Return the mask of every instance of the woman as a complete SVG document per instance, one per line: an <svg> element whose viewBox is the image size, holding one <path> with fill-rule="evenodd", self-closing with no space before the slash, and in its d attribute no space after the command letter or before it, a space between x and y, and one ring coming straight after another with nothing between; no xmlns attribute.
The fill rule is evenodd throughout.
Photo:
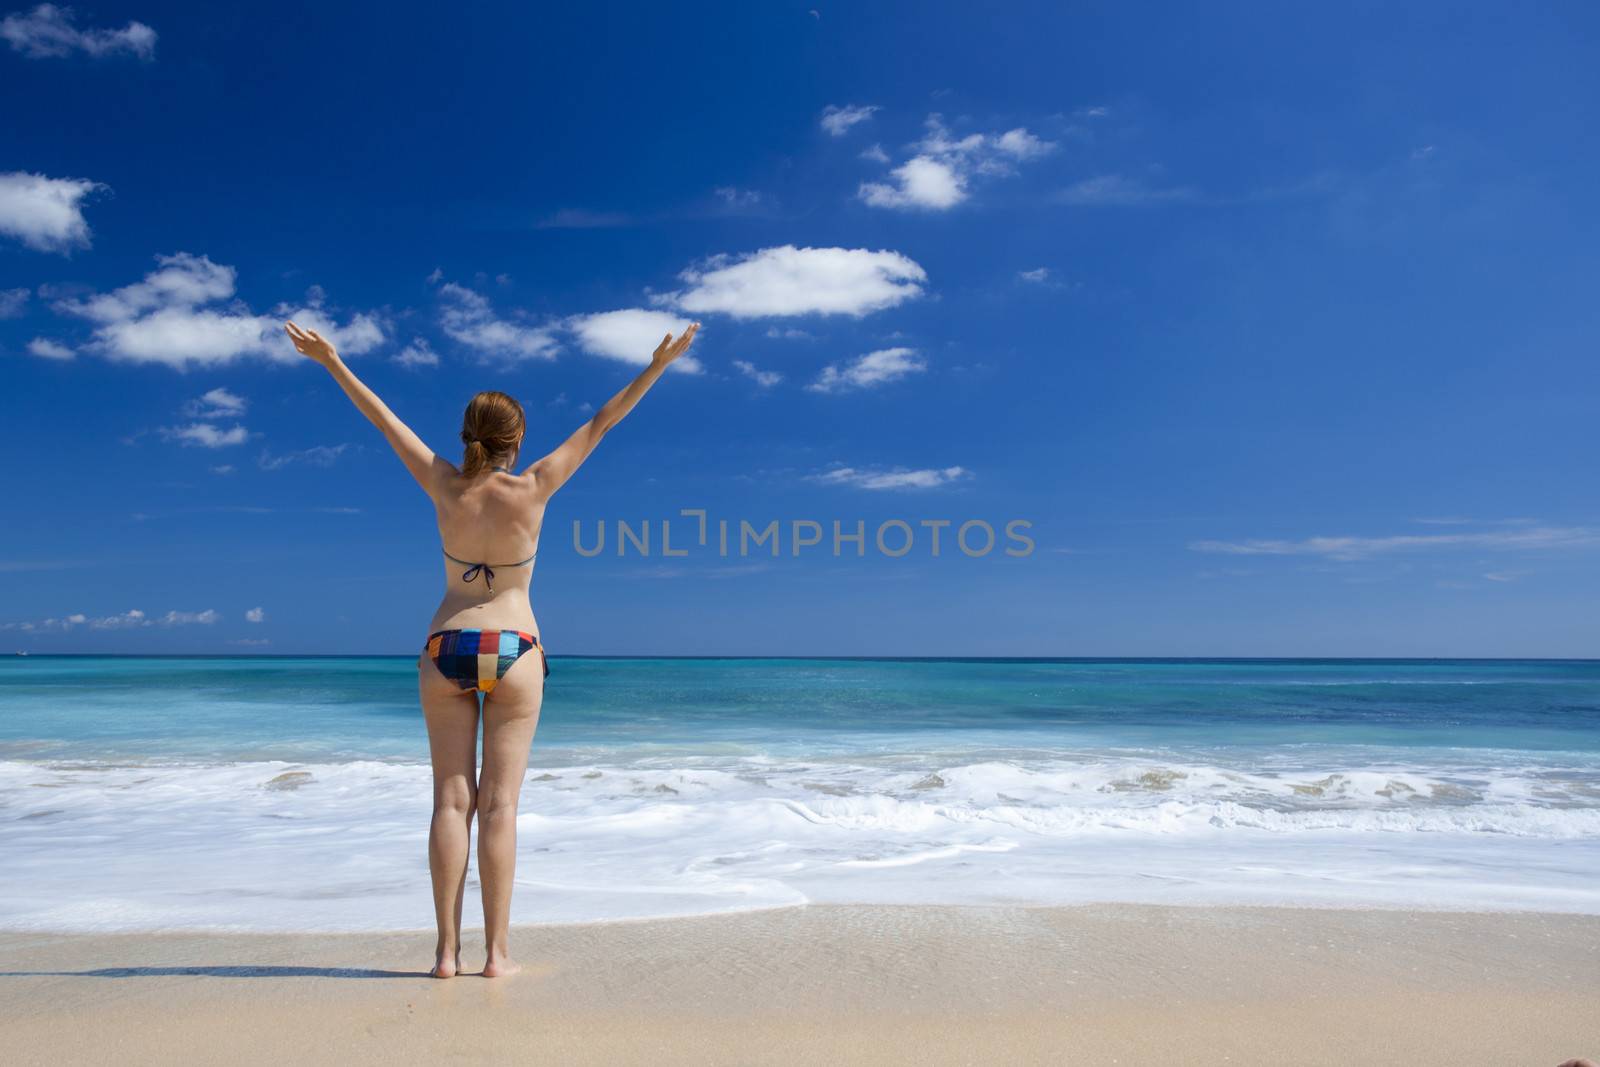
<svg viewBox="0 0 1600 1067"><path fill-rule="evenodd" d="M478 856L487 946L486 977L509 976L520 968L509 958L509 909L514 879L517 805L549 667L527 594L548 499L692 342L700 324L694 323L676 339L669 333L654 352L650 366L562 444L518 475L512 472L526 428L520 404L502 392L479 392L467 406L461 436L466 451L461 469L436 455L343 364L333 346L316 332L289 322L285 327L297 350L327 369L356 406L380 430L435 506L444 555L446 592L428 627L428 641L418 662L420 698L428 732L434 784L429 860L438 930L434 976L448 979L460 971L460 927L472 818L478 817ZM483 697L483 764L476 769L480 691Z"/></svg>

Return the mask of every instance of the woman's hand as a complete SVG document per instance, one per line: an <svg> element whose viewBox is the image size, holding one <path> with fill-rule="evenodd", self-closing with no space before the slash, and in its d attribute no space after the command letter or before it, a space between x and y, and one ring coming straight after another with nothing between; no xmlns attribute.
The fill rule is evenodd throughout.
<svg viewBox="0 0 1600 1067"><path fill-rule="evenodd" d="M677 339L669 332L653 354L651 362L653 366L664 368L684 353L692 343L700 324L695 321Z"/></svg>
<svg viewBox="0 0 1600 1067"><path fill-rule="evenodd" d="M338 355L333 345L314 330L303 329L291 321L285 324L285 329L297 351L325 368L333 366L338 360Z"/></svg>

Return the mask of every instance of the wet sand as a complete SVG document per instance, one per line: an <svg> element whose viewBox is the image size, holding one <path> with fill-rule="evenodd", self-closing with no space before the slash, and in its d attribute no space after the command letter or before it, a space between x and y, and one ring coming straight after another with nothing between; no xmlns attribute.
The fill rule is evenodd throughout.
<svg viewBox="0 0 1600 1067"><path fill-rule="evenodd" d="M14 1064L211 1062L260 1063L549 1062L579 1064L1399 1064L1544 1065L1600 1050L1600 916L1101 905L1066 909L820 906L727 916L516 929L512 946L526 970L514 978L430 980L432 934L331 935L169 934L79 935L0 933L0 1047ZM464 966L481 966L482 953L469 937Z"/></svg>

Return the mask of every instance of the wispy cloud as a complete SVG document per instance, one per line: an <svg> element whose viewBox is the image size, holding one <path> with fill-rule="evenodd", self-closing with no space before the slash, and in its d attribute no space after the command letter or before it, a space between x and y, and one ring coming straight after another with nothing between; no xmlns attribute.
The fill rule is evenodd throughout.
<svg viewBox="0 0 1600 1067"><path fill-rule="evenodd" d="M1600 528L1577 526L1521 526L1509 528L1445 534L1405 534L1375 537L1347 536L1318 536L1298 540L1250 539L1239 541L1205 540L1192 542L1189 546L1194 551L1246 556L1314 556L1342 562L1356 561L1392 553L1457 548L1536 551L1600 546Z"/></svg>
<svg viewBox="0 0 1600 1067"><path fill-rule="evenodd" d="M91 233L83 212L83 205L90 194L106 187L86 179L48 177L44 174L20 172L0 173L0 233L18 240L35 251L62 253L91 246Z"/></svg>
<svg viewBox="0 0 1600 1067"><path fill-rule="evenodd" d="M246 399L221 387L210 390L188 403L183 411L190 416L205 419L242 416L249 405Z"/></svg>
<svg viewBox="0 0 1600 1067"><path fill-rule="evenodd" d="M26 287L0 290L0 319L8 319L21 317L25 311L32 292Z"/></svg>
<svg viewBox="0 0 1600 1067"><path fill-rule="evenodd" d="M156 626L167 627L194 625L214 625L223 617L213 609L192 612L172 610L158 617L152 617L137 608L116 615L92 617L84 613L75 613L33 621L0 623L0 629L28 632L65 632L81 627L96 630L125 630Z"/></svg>
<svg viewBox="0 0 1600 1067"><path fill-rule="evenodd" d="M253 624L258 624L263 623L266 619L266 614L264 608L258 606L247 610L245 614L246 621Z"/></svg>
<svg viewBox="0 0 1600 1067"><path fill-rule="evenodd" d="M1538 525L1538 520L1533 518L1482 519L1456 516L1437 516L1433 517L1419 517L1411 520L1416 523L1426 525L1461 526L1527 526Z"/></svg>
<svg viewBox="0 0 1600 1067"><path fill-rule="evenodd" d="M93 57L100 57L126 53L147 60L153 59L158 35L150 26L133 20L121 29L77 28L73 9L42 3L26 14L11 14L0 21L0 35L17 51L29 58L61 58L80 52Z"/></svg>
<svg viewBox="0 0 1600 1067"><path fill-rule="evenodd" d="M910 258L895 252L837 248L800 248L788 244L741 256L716 255L680 273L685 289L651 296L652 302L692 314L719 313L742 319L750 318L841 314L858 317L899 304L921 295L927 279L924 269Z"/></svg>
<svg viewBox="0 0 1600 1067"><path fill-rule="evenodd" d="M751 211L762 206L766 199L759 191L728 186L716 187L713 192L721 203L724 210L730 213Z"/></svg>
<svg viewBox="0 0 1600 1067"><path fill-rule="evenodd" d="M190 425L161 428L160 433L165 439L176 441L186 446L196 446L214 449L245 444L249 438L249 431L241 423L225 429L211 423L194 423Z"/></svg>
<svg viewBox="0 0 1600 1067"><path fill-rule="evenodd" d="M74 350L56 341L42 337L36 337L27 344L27 351L36 357L59 361L69 361L74 359L76 355Z"/></svg>
<svg viewBox="0 0 1600 1067"><path fill-rule="evenodd" d="M257 461L262 470L277 470L289 466L299 464L322 467L331 466L350 446L345 443L332 446L314 446L304 449L275 455L264 451Z"/></svg>
<svg viewBox="0 0 1600 1067"><path fill-rule="evenodd" d="M1082 180L1060 191L1055 197L1059 202L1079 206L1125 206L1192 201L1198 198L1196 191L1187 187L1153 187L1135 178L1118 174L1105 174Z"/></svg>
<svg viewBox="0 0 1600 1067"><path fill-rule="evenodd" d="M825 107L819 120L821 128L833 137L842 137L854 127L869 120L880 107L869 105L830 105Z"/></svg>
<svg viewBox="0 0 1600 1067"><path fill-rule="evenodd" d="M733 365L743 376L753 381L762 388L772 388L783 381L783 375L777 372L762 370L749 361L741 360L734 360Z"/></svg>
<svg viewBox="0 0 1600 1067"><path fill-rule="evenodd" d="M555 359L560 347L551 328L500 317L485 297L473 290L452 282L445 282L439 289L441 302L440 325L450 338L486 359L520 360L529 359Z"/></svg>
<svg viewBox="0 0 1600 1067"><path fill-rule="evenodd" d="M968 199L972 182L978 175L997 176L1015 173L1015 164L1043 157L1057 147L1021 127L995 134L973 133L957 139L950 133L939 114L928 116L926 136L912 147L912 156L890 172L891 182L864 182L859 186L857 196L872 207L945 211Z"/></svg>
<svg viewBox="0 0 1600 1067"><path fill-rule="evenodd" d="M871 490L924 489L937 487L969 477L972 473L959 465L938 469L913 469L897 468L885 470L861 469L849 467L838 467L810 476L810 480L829 485L842 485Z"/></svg>
<svg viewBox="0 0 1600 1067"><path fill-rule="evenodd" d="M1485 572L1482 578L1497 583L1510 583L1533 572L1525 570L1506 570L1502 571Z"/></svg>
<svg viewBox="0 0 1600 1067"><path fill-rule="evenodd" d="M817 379L806 387L810 391L822 393L835 393L870 388L896 381L926 369L926 364L912 348L896 347L871 352L843 365L836 364L825 367Z"/></svg>
<svg viewBox="0 0 1600 1067"><path fill-rule="evenodd" d="M439 366L440 358L425 338L415 338L406 347L393 357L393 361L401 366L413 369Z"/></svg>

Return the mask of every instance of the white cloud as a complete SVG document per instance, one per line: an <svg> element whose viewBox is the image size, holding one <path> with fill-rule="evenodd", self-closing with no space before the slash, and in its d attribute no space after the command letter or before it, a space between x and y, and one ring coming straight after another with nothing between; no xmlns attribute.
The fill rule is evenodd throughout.
<svg viewBox="0 0 1600 1067"><path fill-rule="evenodd" d="M63 361L75 358L75 352L70 348L52 340L41 337L36 337L27 345L27 349L31 354L43 358Z"/></svg>
<svg viewBox="0 0 1600 1067"><path fill-rule="evenodd" d="M649 363L654 352L668 332L677 337L690 325L690 320L662 311L643 309L624 309L609 312L571 317L565 324L575 335L581 348L589 354L642 366ZM691 356L682 356L671 365L692 373L701 371L701 365Z"/></svg>
<svg viewBox="0 0 1600 1067"><path fill-rule="evenodd" d="M1052 143L1044 141L1023 128L1015 128L994 139L994 146L997 150L1018 160L1035 159L1052 152L1056 146Z"/></svg>
<svg viewBox="0 0 1600 1067"><path fill-rule="evenodd" d="M441 326L449 337L486 358L519 359L554 359L559 348L552 330L502 319L497 316L486 298L472 290L453 282L446 282L439 289L442 302L440 317Z"/></svg>
<svg viewBox="0 0 1600 1067"><path fill-rule="evenodd" d="M333 446L314 446L305 449L274 455L266 451L259 457L258 464L263 470L277 470L295 464L304 464L312 466L325 467L331 466L344 452L349 446L344 443Z"/></svg>
<svg viewBox="0 0 1600 1067"><path fill-rule="evenodd" d="M880 144L875 143L860 153L860 158L874 162L886 164L891 160Z"/></svg>
<svg viewBox="0 0 1600 1067"><path fill-rule="evenodd" d="M1037 284L1046 284L1050 278L1050 271L1048 267L1040 267L1029 270L1018 271L1019 280Z"/></svg>
<svg viewBox="0 0 1600 1067"><path fill-rule="evenodd" d="M721 313L740 318L843 314L857 317L890 307L921 295L927 276L921 265L896 252L837 248L798 248L786 245L764 249L741 257L716 256L679 274L689 288L651 297L654 303L673 306L692 314Z"/></svg>
<svg viewBox="0 0 1600 1067"><path fill-rule="evenodd" d="M229 298L234 294L236 271L231 267L214 263L207 257L182 252L169 256L156 256L158 267L141 281L104 294L97 294L85 299L59 301L57 310L102 323L126 322L146 312L167 307L190 307Z"/></svg>
<svg viewBox="0 0 1600 1067"><path fill-rule="evenodd" d="M195 423L185 426L164 428L160 431L167 439L177 441L186 446L198 446L212 449L245 444L249 438L249 433L243 425L236 424L225 430L211 423Z"/></svg>
<svg viewBox="0 0 1600 1067"><path fill-rule="evenodd" d="M169 611L158 621L160 625L168 626L197 624L202 625L212 625L221 619L220 613L210 609L197 612L191 612Z"/></svg>
<svg viewBox="0 0 1600 1067"><path fill-rule="evenodd" d="M126 52L147 60L153 58L158 35L150 26L132 20L123 29L79 29L74 24L75 15L72 9L49 4L40 4L29 14L13 14L0 21L0 36L28 58L58 58L81 52L96 57Z"/></svg>
<svg viewBox="0 0 1600 1067"><path fill-rule="evenodd" d="M1321 536L1295 540L1271 539L1249 539L1241 541L1202 540L1188 545L1194 551L1238 555L1315 556L1343 562L1353 561L1396 552L1458 548L1500 550L1543 550L1600 546L1600 527L1575 527L1528 526L1517 528L1447 534L1401 535L1374 537L1344 536Z"/></svg>
<svg viewBox="0 0 1600 1067"><path fill-rule="evenodd" d="M0 290L0 319L7 319L21 317L24 313L32 292L26 287Z"/></svg>
<svg viewBox="0 0 1600 1067"><path fill-rule="evenodd" d="M733 365L740 373L754 381L762 388L770 388L780 383L783 379L783 375L776 372L763 370L748 361L742 360L734 360Z"/></svg>
<svg viewBox="0 0 1600 1067"><path fill-rule="evenodd" d="M393 358L394 362L409 368L434 367L439 365L440 360L426 339L414 338L411 343Z"/></svg>
<svg viewBox="0 0 1600 1067"><path fill-rule="evenodd" d="M895 208L926 208L936 210L949 209L967 198L966 180L951 163L919 155L891 171L896 183L862 183L858 191L860 198L870 206Z"/></svg>
<svg viewBox="0 0 1600 1067"><path fill-rule="evenodd" d="M895 381L926 369L926 364L911 348L898 347L871 352L843 365L828 365L816 381L806 387L809 391L830 393L869 388Z"/></svg>
<svg viewBox="0 0 1600 1067"><path fill-rule="evenodd" d="M161 309L134 319L106 324L96 329L91 349L111 359L139 363L158 363L180 368L224 363L255 354L286 361L288 357L270 345L276 328L273 320L238 312L177 307Z"/></svg>
<svg viewBox="0 0 1600 1067"><path fill-rule="evenodd" d="M970 476L970 472L958 465L946 468L912 470L901 468L886 470L874 470L840 467L811 476L812 480L825 484L849 486L873 490L914 489L934 488Z"/></svg>
<svg viewBox="0 0 1600 1067"><path fill-rule="evenodd" d="M209 469L213 474L220 475L226 475L234 473L236 468L231 464L212 465Z"/></svg>
<svg viewBox="0 0 1600 1067"><path fill-rule="evenodd" d="M89 248L91 235L82 210L85 197L103 186L87 179L55 178L20 171L0 174L0 233L19 240L28 247L38 251L66 253L75 248Z"/></svg>
<svg viewBox="0 0 1600 1067"><path fill-rule="evenodd" d="M765 336L771 339L804 340L815 340L814 335L805 330L794 328L781 328L773 326L766 331Z"/></svg>
<svg viewBox="0 0 1600 1067"><path fill-rule="evenodd" d="M195 612L170 611L155 620L139 609L131 609L121 614L101 617L90 617L83 613L76 613L35 621L0 624L0 629L28 631L69 631L79 626L100 630L134 629L154 626L211 625L221 620L221 615L212 609Z"/></svg>
<svg viewBox="0 0 1600 1067"><path fill-rule="evenodd" d="M266 615L264 608L258 606L250 609L245 612L245 618L248 622L258 624L265 621Z"/></svg>
<svg viewBox="0 0 1600 1067"><path fill-rule="evenodd" d="M248 405L246 400L224 388L220 387L210 390L185 405L185 413L198 418L207 419L242 415L246 410Z"/></svg>
<svg viewBox="0 0 1600 1067"><path fill-rule="evenodd" d="M825 107L820 119L820 125L826 132L835 137L842 137L853 127L868 120L880 108L876 106L862 105L830 105Z"/></svg>
<svg viewBox="0 0 1600 1067"><path fill-rule="evenodd" d="M151 624L144 612L137 609L132 609L120 615L98 618L88 622L92 629L117 629L147 626ZM80 614L68 618L77 622L84 622L84 616Z"/></svg>
<svg viewBox="0 0 1600 1067"><path fill-rule="evenodd" d="M939 114L928 116L926 136L912 147L912 156L891 171L892 182L863 182L858 189L858 197L871 206L899 209L949 210L969 197L972 178L977 175L996 176L1014 174L1016 163L1036 159L1055 151L1056 144L1042 140L1021 126L1000 134L973 133L961 138L952 137ZM878 155L887 160L880 148Z"/></svg>
<svg viewBox="0 0 1600 1067"><path fill-rule="evenodd" d="M325 294L320 286L312 286L308 291L306 299L300 306L289 303L281 303L274 308L275 328L284 320L294 321L297 325L314 330L332 343L342 356L363 355L385 342L384 330L377 317L369 313L355 313L342 326L334 320L325 305Z"/></svg>
<svg viewBox="0 0 1600 1067"><path fill-rule="evenodd" d="M302 361L283 332L280 317L254 315L242 302L229 299L234 296L236 273L232 267L211 262L208 257L181 252L170 256L156 256L158 267L139 282L106 293L56 302L56 310L97 323L87 349L114 360L163 364L180 369L220 364L246 357L260 357L279 362ZM357 314L342 326L334 322L322 307L320 289L313 288L304 309L279 304L278 312L291 312L333 341L343 354L359 355L383 340L382 330L371 315Z"/></svg>
<svg viewBox="0 0 1600 1067"><path fill-rule="evenodd" d="M1196 198L1195 191L1184 187L1153 188L1136 179L1116 174L1106 174L1082 180L1058 193L1057 198L1060 202L1078 206L1130 206L1154 203L1188 201Z"/></svg>

